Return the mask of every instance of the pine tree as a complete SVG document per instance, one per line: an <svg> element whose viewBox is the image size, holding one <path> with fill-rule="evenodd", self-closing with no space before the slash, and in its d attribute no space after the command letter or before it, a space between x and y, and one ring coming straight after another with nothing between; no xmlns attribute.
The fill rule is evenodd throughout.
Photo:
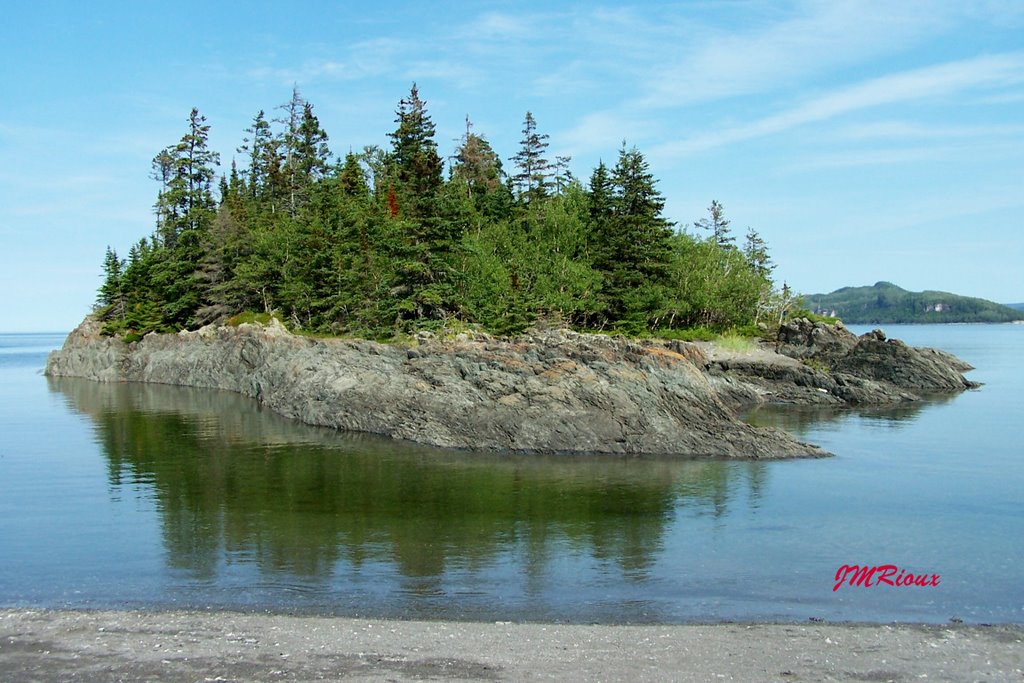
<svg viewBox="0 0 1024 683"><path fill-rule="evenodd" d="M330 151L327 143L328 139L327 133L323 130L318 119L313 112L313 106L306 101L303 105L303 112L297 138L296 159L300 177L303 183L309 184L323 179L329 168Z"/></svg>
<svg viewBox="0 0 1024 683"><path fill-rule="evenodd" d="M614 190L608 168L601 160L598 165L592 173L589 185L588 200L589 213L592 224L592 230L602 234L606 228L607 223L613 212Z"/></svg>
<svg viewBox="0 0 1024 683"><path fill-rule="evenodd" d="M505 176L499 156L495 153L488 140L483 136L472 131L472 122L466 117L466 131L453 158L451 182L458 184L467 197L471 199L474 207L482 219L497 220L508 218L512 213L513 199L510 191L504 180Z"/></svg>
<svg viewBox="0 0 1024 683"><path fill-rule="evenodd" d="M569 166L571 160L571 156L556 156L553 168L555 189L557 194L561 195L568 187L577 181Z"/></svg>
<svg viewBox="0 0 1024 683"><path fill-rule="evenodd" d="M301 207L308 202L312 184L325 176L329 166L328 160L330 153L327 144L328 137L321 127L318 118L314 115L312 105L303 99L297 87L293 87L291 100L278 108L284 113L276 121L285 127L278 144L281 157L281 172L288 215L294 219Z"/></svg>

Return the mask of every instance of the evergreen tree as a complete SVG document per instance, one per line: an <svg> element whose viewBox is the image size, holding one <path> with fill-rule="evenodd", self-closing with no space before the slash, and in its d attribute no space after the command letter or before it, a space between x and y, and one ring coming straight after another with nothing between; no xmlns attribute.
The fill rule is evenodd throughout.
<svg viewBox="0 0 1024 683"><path fill-rule="evenodd" d="M467 116L466 123L466 131L453 158L451 182L458 184L472 201L482 220L499 220L510 217L512 205L512 196L504 180L504 174L501 161L486 138L473 132L471 123Z"/></svg>
<svg viewBox="0 0 1024 683"><path fill-rule="evenodd" d="M280 185L280 160L278 146L271 129L270 123L266 120L264 111L260 110L250 128L246 129L247 137L243 139L243 145L238 148L238 152L248 155L247 184L252 199L264 199L270 204L270 213L274 211L273 200L273 190Z"/></svg>
<svg viewBox="0 0 1024 683"><path fill-rule="evenodd" d="M396 116L397 129L391 134L392 146L391 160L397 176L398 188L388 185L389 215L401 219L402 240L391 244L391 254L395 261L395 317L397 325L403 328L408 321L442 319L455 313L453 282L454 256L465 230L465 220L444 210L440 195L442 187L442 165L434 138L435 128L414 83L408 97L400 101Z"/></svg>
<svg viewBox="0 0 1024 683"><path fill-rule="evenodd" d="M329 169L330 150L327 144L328 136L321 126L318 119L313 112L313 106L306 101L303 105L303 112L297 138L296 155L296 161L301 181L307 185L323 179Z"/></svg>
<svg viewBox="0 0 1024 683"><path fill-rule="evenodd" d="M614 190L608 168L601 160L591 175L588 196L588 208L593 231L604 234L607 228L607 223L613 212Z"/></svg>
<svg viewBox="0 0 1024 683"><path fill-rule="evenodd" d="M163 151L154 161L154 165L167 170L168 179L162 186L158 201L158 223L162 249L156 252L151 271L152 286L160 290L158 298L163 301L165 321L172 326L185 327L200 304L200 285L195 275L202 256L202 240L216 213L216 204L212 191L219 155L208 148L209 125L194 107L189 116L189 129L178 144Z"/></svg>
<svg viewBox="0 0 1024 683"><path fill-rule="evenodd" d="M593 226L593 248L594 267L605 277L602 295L607 321L633 332L640 331L652 321L662 301L671 253L671 226L661 215L664 201L655 186L655 181L642 154L634 148L628 149L623 145L611 179L612 194L609 213L602 223L599 215L608 209L600 205L607 190L606 172L599 166L592 178L590 200L592 216L597 215L598 219Z"/></svg>
<svg viewBox="0 0 1024 683"><path fill-rule="evenodd" d="M194 317L194 323L198 325L220 322L231 316L258 305L258 301L246 289L243 282L237 275L238 265L252 253L252 239L246 224L246 215L233 208L234 200L222 203L210 228L202 237L201 254L195 277L201 289L201 301Z"/></svg>
<svg viewBox="0 0 1024 683"><path fill-rule="evenodd" d="M294 219L301 207L308 202L313 182L323 178L329 167L329 149L327 145L328 136L322 129L310 103L303 99L297 87L293 87L291 100L278 108L283 112L277 122L283 124L284 130L278 143L281 159L281 172L288 215Z"/></svg>
<svg viewBox="0 0 1024 683"><path fill-rule="evenodd" d="M557 194L562 194L576 179L572 173L569 164L571 161L571 156L556 156L553 168L555 189Z"/></svg>
<svg viewBox="0 0 1024 683"><path fill-rule="evenodd" d="M365 174L357 156L350 151L345 157L344 162L338 171L337 175L339 188L344 195L350 197L366 197L369 192Z"/></svg>
<svg viewBox="0 0 1024 683"><path fill-rule="evenodd" d="M164 149L153 160L155 175L160 181L162 186L158 198L157 208L159 232L165 247L175 248L184 233L200 231L206 227L212 219L216 206L212 191L219 155L208 148L209 125L194 107L189 116L189 130L177 145Z"/></svg>
<svg viewBox="0 0 1024 683"><path fill-rule="evenodd" d="M497 190L502 184L502 163L486 138L473 132L471 121L466 117L466 130L454 157L455 163L452 170L453 177L464 183L468 197L480 196Z"/></svg>
<svg viewBox="0 0 1024 683"><path fill-rule="evenodd" d="M106 250L103 267L104 273L104 281L99 290L96 304L101 307L101 314L107 318L117 318L123 320L125 316L127 302L124 284L124 271L127 263L119 258L115 250L108 246Z"/></svg>
<svg viewBox="0 0 1024 683"><path fill-rule="evenodd" d="M528 111L525 116L520 151L511 159L519 170L511 179L520 201L528 204L542 199L548 195L552 182L553 168L544 156L548 143L549 135L537 133L536 124L532 113Z"/></svg>
<svg viewBox="0 0 1024 683"><path fill-rule="evenodd" d="M730 225L730 221L724 217L724 210L721 204L717 200L713 200L710 206L708 207L709 217L700 219L695 223L696 227L711 232L714 242L723 248L734 246L735 239L731 234Z"/></svg>
<svg viewBox="0 0 1024 683"><path fill-rule="evenodd" d="M426 102L420 99L417 86L414 82L407 98L401 99L396 115L397 128L390 136L392 140L392 159L397 172L397 178L404 191L405 206L401 207L403 215L413 218L424 218L431 214L437 193L442 184L442 162L438 154L435 139L435 126L426 110Z"/></svg>
<svg viewBox="0 0 1024 683"><path fill-rule="evenodd" d="M770 280L771 274L775 267L771 262L767 249L766 243L754 229L748 227L743 252L750 266L755 273L766 280Z"/></svg>
<svg viewBox="0 0 1024 683"><path fill-rule="evenodd" d="M173 246L176 241L178 227L176 223L175 208L166 200L170 184L176 173L174 147L167 147L159 152L152 161L152 169L150 177L160 183L160 187L154 207L154 212L156 216L156 233L168 246Z"/></svg>
<svg viewBox="0 0 1024 683"><path fill-rule="evenodd" d="M571 176L568 157L557 157L554 167L546 161L547 136L538 133L532 114L527 113L514 177L508 180L492 147L468 122L451 160L448 182L443 182L433 124L414 84L398 107L389 150L369 146L329 165L327 138L310 104L294 89L274 132L262 111L255 118L239 151L246 155L219 179L219 203L213 189L219 157L208 149L208 127L196 109L190 115L188 133L153 158L153 176L158 182L155 233L133 245L125 261L108 248L96 304L107 331L138 335L217 322L246 309L278 313L292 326L315 332L340 332L386 337L398 331L442 325L456 317L498 332L517 332L534 323L609 327L631 333L667 326L702 325L722 329L775 318L780 295L772 291L771 264L764 241L751 229L741 250L735 247L721 206L716 200L699 226L711 231L708 240L675 233L662 215L664 203L642 154L623 145L613 169L600 162L585 189Z"/></svg>

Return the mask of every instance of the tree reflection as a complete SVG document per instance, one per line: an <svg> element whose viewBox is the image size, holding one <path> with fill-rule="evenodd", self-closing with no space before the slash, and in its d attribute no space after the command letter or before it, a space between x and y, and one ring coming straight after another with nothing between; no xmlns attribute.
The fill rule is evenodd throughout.
<svg viewBox="0 0 1024 683"><path fill-rule="evenodd" d="M626 581L642 580L661 554L667 525L681 513L721 515L744 493L755 502L767 477L764 463L631 458L491 455L459 453L305 426L279 417L234 394L151 385L99 383L52 377L49 384L73 408L91 417L107 461L110 485L119 491L136 490L156 501L169 565L201 580L213 580L225 563L252 563L262 576L331 582L371 564L391 566L402 579L401 589L426 596L443 591L443 580L455 573L483 574L503 563L520 567L527 594L541 589L551 565L569 554L586 557Z"/></svg>

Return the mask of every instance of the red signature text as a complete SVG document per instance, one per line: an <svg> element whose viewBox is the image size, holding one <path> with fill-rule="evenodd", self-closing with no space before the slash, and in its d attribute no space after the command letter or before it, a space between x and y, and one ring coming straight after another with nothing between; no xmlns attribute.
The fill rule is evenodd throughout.
<svg viewBox="0 0 1024 683"><path fill-rule="evenodd" d="M940 576L936 574L913 574L894 565L888 564L879 566L843 565L836 572L835 579L834 592L845 584L851 586L871 587L880 585L897 586L938 586L940 582Z"/></svg>

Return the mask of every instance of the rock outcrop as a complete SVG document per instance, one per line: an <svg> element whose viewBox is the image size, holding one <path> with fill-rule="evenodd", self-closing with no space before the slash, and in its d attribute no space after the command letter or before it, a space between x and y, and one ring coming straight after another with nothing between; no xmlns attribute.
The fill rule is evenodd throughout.
<svg viewBox="0 0 1024 683"><path fill-rule="evenodd" d="M817 403L914 401L921 391L955 391L971 385L955 370L956 358L869 336L857 338L844 329L798 322L784 329L777 353L763 348L752 354L724 354L714 346L581 334L565 330L537 333L507 340L476 333L442 341L424 333L409 345L295 336L278 323L205 328L173 334L151 334L132 344L101 335L99 323L87 318L49 358L46 373L55 376L76 376L101 381L136 381L230 390L252 398L276 412L310 424L381 435L443 447L524 452L573 452L754 458L820 456L828 454L778 431L750 426L738 418L737 408L766 400Z"/></svg>
<svg viewBox="0 0 1024 683"><path fill-rule="evenodd" d="M785 402L805 404L881 404L920 400L933 395L954 393L978 386L961 375L973 367L948 353L936 349L911 347L899 340L887 338L880 329L857 337L841 324L814 323L804 318L786 322L780 329L777 342L773 345L766 344L759 353L729 354L709 349L709 373L726 401L735 406L758 402Z"/></svg>
<svg viewBox="0 0 1024 683"><path fill-rule="evenodd" d="M444 342L424 336L417 345L386 345L368 341L313 339L292 335L278 324L209 328L175 334L151 335L130 344L100 335L98 323L88 320L70 335L63 349L50 355L47 374L84 377L101 381L141 381L231 390L253 398L276 412L311 424L372 433L444 447L532 452L577 452L766 458L828 455L781 432L745 425L721 399L699 366L707 362L697 347L681 343L645 343L563 330L505 340L479 335Z"/></svg>

